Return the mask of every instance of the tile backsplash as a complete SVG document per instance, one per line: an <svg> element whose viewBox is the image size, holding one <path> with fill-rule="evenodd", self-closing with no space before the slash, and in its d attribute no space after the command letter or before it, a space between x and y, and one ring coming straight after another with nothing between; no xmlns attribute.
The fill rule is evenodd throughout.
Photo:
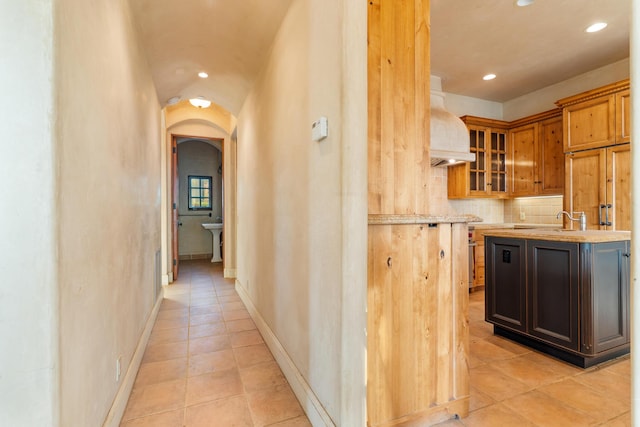
<svg viewBox="0 0 640 427"><path fill-rule="evenodd" d="M517 198L504 201L504 221L512 223L556 224L562 225L562 219L556 219L557 213L563 209L563 196L553 196L549 197Z"/></svg>

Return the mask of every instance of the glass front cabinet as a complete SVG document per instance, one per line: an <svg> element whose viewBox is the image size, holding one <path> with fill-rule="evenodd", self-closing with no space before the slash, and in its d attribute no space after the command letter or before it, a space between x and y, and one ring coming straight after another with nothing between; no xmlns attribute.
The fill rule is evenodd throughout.
<svg viewBox="0 0 640 427"><path fill-rule="evenodd" d="M470 143L470 152L476 155L476 161L448 167L448 198L484 197L503 198L508 197L507 176L507 123L501 121L484 119L468 116L461 117L469 129Z"/></svg>

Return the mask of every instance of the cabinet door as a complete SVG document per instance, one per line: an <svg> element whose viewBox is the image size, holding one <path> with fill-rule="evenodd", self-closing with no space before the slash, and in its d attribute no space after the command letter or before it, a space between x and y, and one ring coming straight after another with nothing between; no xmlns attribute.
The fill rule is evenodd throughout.
<svg viewBox="0 0 640 427"><path fill-rule="evenodd" d="M599 207L606 199L606 152L603 148L598 150L590 150L567 154L565 162L565 170L566 178L565 185L564 210L571 212L585 212L587 220L587 229L600 229L599 216L600 211ZM574 222L568 221L565 217L564 222L566 228L577 229L578 225Z"/></svg>
<svg viewBox="0 0 640 427"><path fill-rule="evenodd" d="M534 123L510 130L509 134L510 148L509 146L511 170L511 189L510 194L513 196L530 196L536 194L536 178L535 174L537 147L538 124Z"/></svg>
<svg viewBox="0 0 640 427"><path fill-rule="evenodd" d="M506 197L508 192L507 179L507 132L500 130L490 130L490 143L488 172L490 179L488 193L493 196L502 197Z"/></svg>
<svg viewBox="0 0 640 427"><path fill-rule="evenodd" d="M528 289L528 333L547 342L577 351L579 347L578 301L579 291L579 244L569 242L540 241L527 241Z"/></svg>
<svg viewBox="0 0 640 427"><path fill-rule="evenodd" d="M525 241L521 239L514 239L494 237L487 237L485 244L485 319L491 323L522 332L526 332L526 270Z"/></svg>
<svg viewBox="0 0 640 427"><path fill-rule="evenodd" d="M565 165L565 158L563 148L563 128L562 117L560 116L555 118L546 120L539 123L539 130L537 166L537 193L542 195L563 194L565 175L564 171Z"/></svg>
<svg viewBox="0 0 640 427"><path fill-rule="evenodd" d="M488 189L487 168L487 162L489 157L488 138L491 130L484 128L469 126L470 140L470 153L475 153L476 157L474 161L469 164L469 190L471 194L481 195L485 195Z"/></svg>
<svg viewBox="0 0 640 427"><path fill-rule="evenodd" d="M564 123L564 151L569 152L579 150L602 147L615 144L615 95L607 95L565 107L563 111Z"/></svg>
<svg viewBox="0 0 640 427"><path fill-rule="evenodd" d="M631 230L631 157L630 144L624 144L607 149L607 176L606 180L607 192L606 205L600 208L604 215L603 222L608 222L612 224L605 229L616 230Z"/></svg>
<svg viewBox="0 0 640 427"><path fill-rule="evenodd" d="M630 142L630 90L628 89L615 94L616 110L616 143L618 144Z"/></svg>
<svg viewBox="0 0 640 427"><path fill-rule="evenodd" d="M582 345L581 351L588 354L593 354L629 343L629 323L630 301L629 274L630 263L628 242L612 242L596 244L581 244L582 258L585 263L582 269L583 280L581 297L582 317Z"/></svg>

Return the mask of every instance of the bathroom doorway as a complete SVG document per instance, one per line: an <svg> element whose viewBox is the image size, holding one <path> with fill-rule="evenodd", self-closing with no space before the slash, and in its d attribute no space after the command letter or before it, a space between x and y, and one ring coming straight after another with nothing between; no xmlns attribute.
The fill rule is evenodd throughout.
<svg viewBox="0 0 640 427"><path fill-rule="evenodd" d="M224 214L223 168L224 160L224 139L182 135L172 135L171 187L172 235L172 252L174 280L178 277L180 260L211 258L214 251L212 244L213 234L201 225L206 223L223 222Z"/></svg>

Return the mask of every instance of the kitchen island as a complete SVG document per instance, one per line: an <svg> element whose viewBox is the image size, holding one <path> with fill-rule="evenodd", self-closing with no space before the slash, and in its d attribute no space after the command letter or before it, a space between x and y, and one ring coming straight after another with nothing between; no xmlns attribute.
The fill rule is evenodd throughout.
<svg viewBox="0 0 640 427"><path fill-rule="evenodd" d="M589 230L583 231L556 229L496 229L485 232L486 283L485 302L485 319L494 325L494 333L517 341L581 367L589 367L629 352L630 232Z"/></svg>

